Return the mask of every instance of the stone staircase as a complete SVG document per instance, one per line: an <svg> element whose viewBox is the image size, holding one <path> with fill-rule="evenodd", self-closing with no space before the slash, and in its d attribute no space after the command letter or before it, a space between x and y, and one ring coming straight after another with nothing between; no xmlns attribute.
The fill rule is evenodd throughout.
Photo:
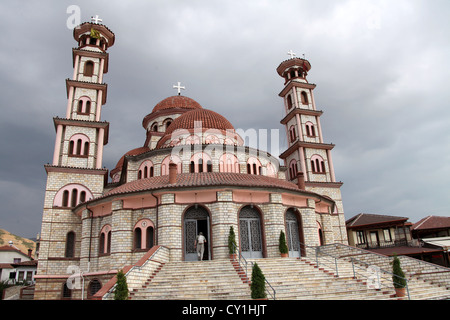
<svg viewBox="0 0 450 320"><path fill-rule="evenodd" d="M135 289L130 293L130 300L150 300L154 299L163 300L234 300L249 299L250 295L250 290L249 285L244 283L229 260L214 260L210 261L178 262L171 262L165 263L163 267L143 284L141 288Z"/></svg>
<svg viewBox="0 0 450 320"><path fill-rule="evenodd" d="M398 300L393 287L390 274L382 274L379 289L371 288L368 284L369 273L368 266L377 266L385 270L390 270L389 265L392 258L376 254L363 250L343 245L321 246L320 251L327 254L315 255L314 251L308 253L308 258L279 258L249 259L247 267L248 277L251 277L252 263L257 263L271 286L276 290L276 300ZM231 261L227 259L196 262L169 262L167 249L161 248L152 254L150 259L140 264L127 276L131 300L234 300L251 299L248 279L237 261ZM450 299L450 269L426 263L422 261L406 257L401 257L408 282L410 298L414 300Z"/></svg>
<svg viewBox="0 0 450 320"><path fill-rule="evenodd" d="M308 260L293 258L273 258L269 259L259 259L250 261L258 264L267 280L276 291L276 300L381 300L392 299L395 292L394 290L383 290L369 289L366 283L362 281L354 279L351 269L351 265L347 263L339 262L339 277L333 272L324 268L319 268Z"/></svg>
<svg viewBox="0 0 450 320"><path fill-rule="evenodd" d="M406 256L399 256L402 268L408 281L408 285L409 295L411 300L446 300L450 299L450 269ZM338 258L338 274L345 273L353 275L353 269L356 270L356 277L362 280L367 278L367 272L368 266L375 266L390 273L392 268L391 263L392 257L385 256L361 249L341 244L335 244L326 246L320 248L321 251ZM392 287L391 274L384 274L381 279L381 284L382 288ZM330 268L330 262L326 268L334 273L334 268ZM319 265L323 265L320 260L324 258L318 258Z"/></svg>

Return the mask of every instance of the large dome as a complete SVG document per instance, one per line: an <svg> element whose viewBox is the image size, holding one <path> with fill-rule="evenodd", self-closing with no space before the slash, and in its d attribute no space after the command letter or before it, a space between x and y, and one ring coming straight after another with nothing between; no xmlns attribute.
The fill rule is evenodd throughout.
<svg viewBox="0 0 450 320"><path fill-rule="evenodd" d="M196 128L196 122L201 122L201 129L235 130L230 122L225 118L221 115L213 111L205 109L195 109L197 110L192 110L185 113L173 121L166 131L166 135L169 135L175 131L181 129L190 130Z"/></svg>
<svg viewBox="0 0 450 320"><path fill-rule="evenodd" d="M223 116L213 111L203 108L188 111L177 118L172 122L165 132L164 136L158 141L157 147L159 148L171 144L175 141L179 142L180 137L184 135L184 133L189 132L192 134L201 129L202 133L218 134L222 136L222 140L227 138L238 139L240 145L242 139L236 135L235 130L231 123ZM233 143L231 139L227 139L228 143Z"/></svg>
<svg viewBox="0 0 450 320"><path fill-rule="evenodd" d="M165 99L161 101L154 107L152 112L169 109L202 109L202 107L199 103L192 99L185 96L178 95L176 96L172 96Z"/></svg>

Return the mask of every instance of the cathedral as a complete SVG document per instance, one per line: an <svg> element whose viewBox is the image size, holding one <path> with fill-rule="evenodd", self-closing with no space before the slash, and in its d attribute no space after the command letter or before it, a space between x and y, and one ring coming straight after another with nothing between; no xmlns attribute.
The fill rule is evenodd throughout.
<svg viewBox="0 0 450 320"><path fill-rule="evenodd" d="M115 44L115 34L107 27L94 20L77 26L72 33L78 47L72 49L73 61L73 76L66 80L67 102L65 117L53 117L56 135L52 164L44 165L47 175L35 293L35 299L87 299L113 277L117 271L140 260L155 246L167 247L170 261L190 261L198 259L195 243L198 234L202 233L206 240L202 258L206 264L208 260L229 259L228 238L231 226L235 232L238 250L244 258L260 259L280 256L279 241L281 230L285 233L290 257L301 257L306 246L318 246L333 243L348 243L340 188L343 183L336 181L331 154L334 145L324 142L320 121L323 112L316 109L313 91L316 85L306 81L311 67L309 61L293 55L275 68L282 81L280 105L285 114L280 123L285 126L289 146L278 157L244 144L245 140L225 117L181 94L181 85L174 86L179 93L170 97L163 97L141 121L145 132L142 144L125 153L110 170L103 167L103 148L108 142L109 122L102 120L101 113L107 97L107 85L102 79L109 69L109 48ZM69 286L67 281L74 269L82 273L82 286L74 289Z"/></svg>

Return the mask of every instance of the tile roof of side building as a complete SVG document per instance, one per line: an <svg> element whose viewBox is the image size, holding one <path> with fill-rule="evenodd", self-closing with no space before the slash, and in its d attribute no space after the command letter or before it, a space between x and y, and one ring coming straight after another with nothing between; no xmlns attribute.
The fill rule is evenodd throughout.
<svg viewBox="0 0 450 320"><path fill-rule="evenodd" d="M433 229L446 228L450 228L450 217L438 216L430 215L413 224L412 229L413 230Z"/></svg>
<svg viewBox="0 0 450 320"><path fill-rule="evenodd" d="M407 217L391 216L387 215L371 214L365 213L361 213L347 220L346 223L347 227L353 227L362 226L381 223L392 222L405 222L409 219Z"/></svg>

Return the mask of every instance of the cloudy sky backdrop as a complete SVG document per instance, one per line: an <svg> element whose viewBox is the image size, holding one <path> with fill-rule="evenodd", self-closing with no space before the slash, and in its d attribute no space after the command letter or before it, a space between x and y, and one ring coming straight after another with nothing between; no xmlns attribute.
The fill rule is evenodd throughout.
<svg viewBox="0 0 450 320"><path fill-rule="evenodd" d="M80 7L81 22L89 21L92 15L99 15L116 36L116 43L110 50L110 68L103 80L108 84L107 102L103 110L102 119L110 122L109 142L104 151L104 166L111 170L126 151L143 145L145 138L142 120L160 100L177 93L171 87L179 81L187 87L183 94L196 100L204 107L223 114L237 129L283 129L278 121L283 117L283 103L278 94L283 87L283 81L276 72L277 65L290 57L285 53L292 49L300 57L304 54L313 66L307 80L318 85L314 92L317 108L325 112L321 118L325 142L336 144L333 157L337 180L345 182L342 189L346 220L361 212L403 216L415 222L428 215L450 216L450 81L450 3L446 0L368 0L364 1L324 0L238 0L46 1L20 1L0 2L1 45L0 50L0 227L18 235L33 237L40 232L46 176L43 165L52 161L55 133L52 117L65 117L66 99L65 79L72 76L72 49L76 44L67 23L71 16L66 10L71 4ZM285 147L286 139L281 133L280 145Z"/></svg>

